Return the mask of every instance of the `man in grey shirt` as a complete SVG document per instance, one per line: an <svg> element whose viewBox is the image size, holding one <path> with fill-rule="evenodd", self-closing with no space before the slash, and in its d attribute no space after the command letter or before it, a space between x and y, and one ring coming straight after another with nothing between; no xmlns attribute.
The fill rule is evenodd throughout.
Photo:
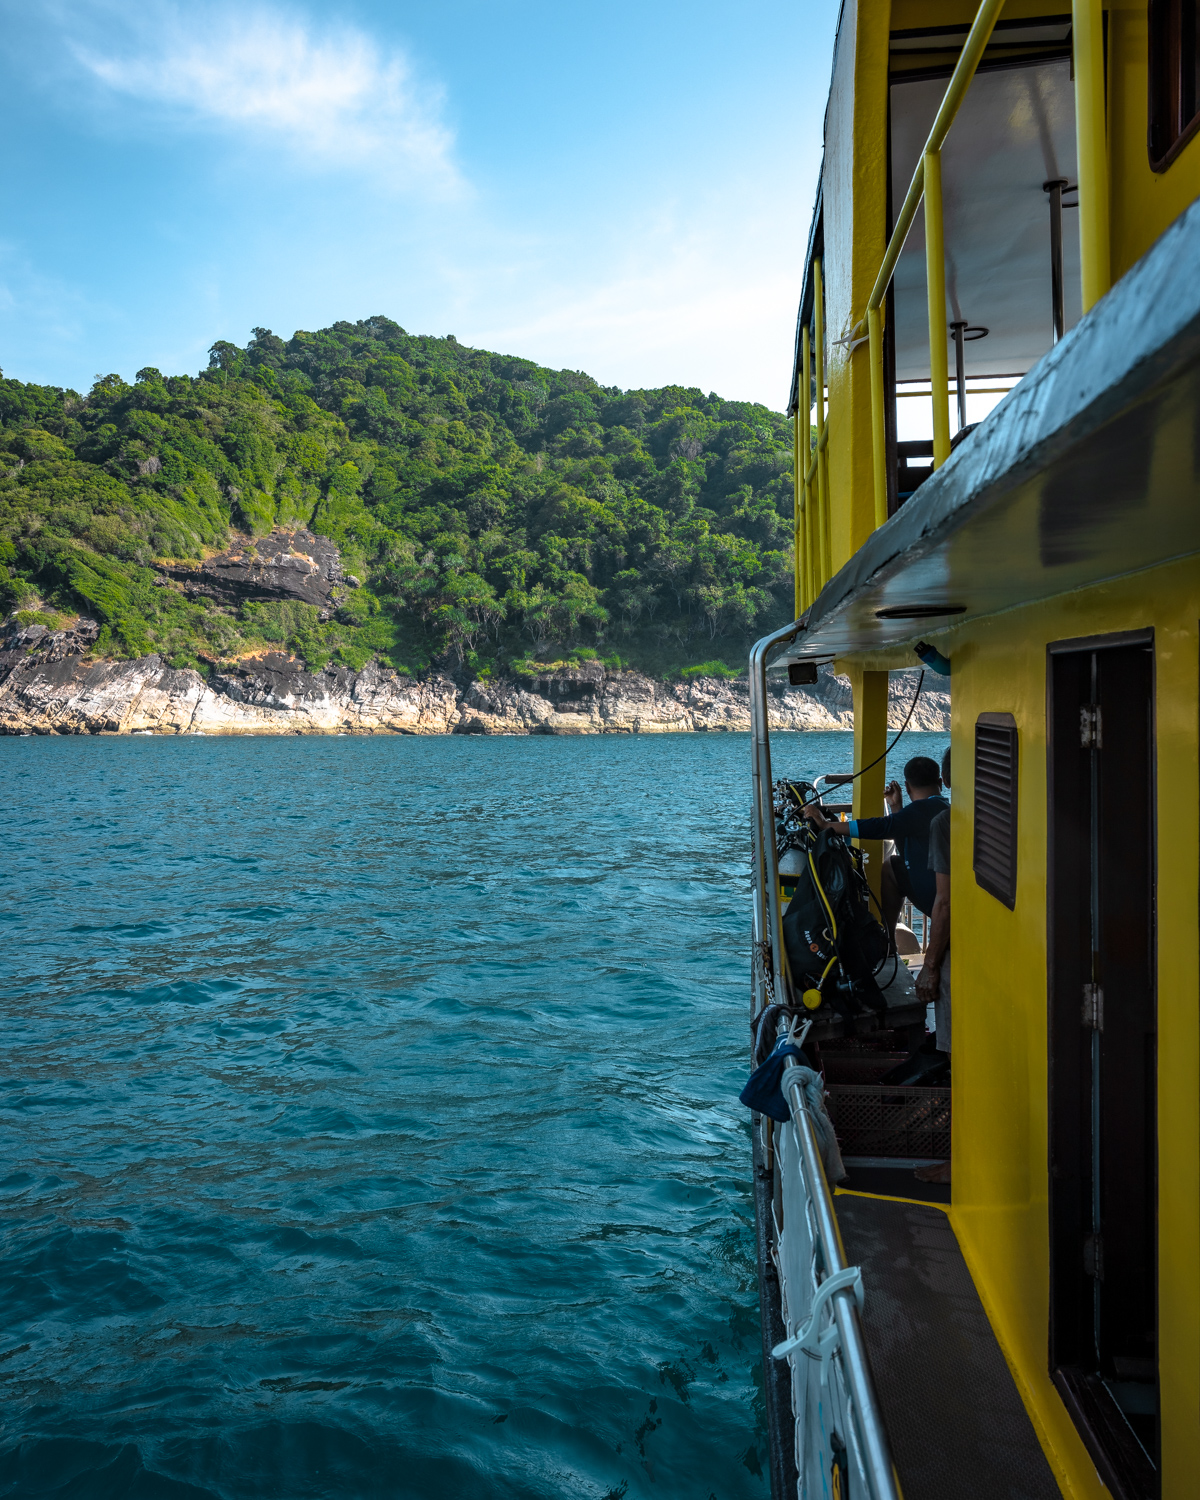
<svg viewBox="0 0 1200 1500"><path fill-rule="evenodd" d="M950 938L950 808L936 814L929 826L929 869L935 876L936 889L924 962L916 984L916 992L925 1002L934 1004L937 1049L947 1054L951 1051ZM950 1182L950 1162L933 1167L917 1169L915 1176L927 1182ZM951 753L948 747L942 759L942 781L950 787Z"/></svg>

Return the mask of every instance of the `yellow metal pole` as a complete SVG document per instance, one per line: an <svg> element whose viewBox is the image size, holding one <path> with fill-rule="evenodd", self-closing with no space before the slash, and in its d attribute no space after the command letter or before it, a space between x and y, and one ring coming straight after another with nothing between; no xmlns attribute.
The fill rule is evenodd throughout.
<svg viewBox="0 0 1200 1500"><path fill-rule="evenodd" d="M924 156L924 197L929 335L933 418L933 465L937 469L950 455L946 302L941 167L940 152L930 151Z"/></svg>
<svg viewBox="0 0 1200 1500"><path fill-rule="evenodd" d="M806 605L810 605L816 597L816 564L814 544L816 534L814 525L815 493L809 474L812 444L811 410L812 406L811 345L808 325L802 329L802 366L800 396L803 421L802 468L804 492L805 569Z"/></svg>
<svg viewBox="0 0 1200 1500"><path fill-rule="evenodd" d="M856 819L880 816L886 779L886 767L881 758L888 742L888 697L889 675L887 671L866 671L856 667L849 672L853 695L853 747L855 764L866 767L879 758L879 763L855 780L853 794L853 815ZM881 898L882 841L860 841L858 846L869 855L866 871L868 881L878 902Z"/></svg>
<svg viewBox="0 0 1200 1500"><path fill-rule="evenodd" d="M1073 0L1072 23L1074 58L1081 262L1082 308L1085 314L1110 288L1109 186L1106 135L1106 87L1103 36L1102 0Z"/></svg>
<svg viewBox="0 0 1200 1500"><path fill-rule="evenodd" d="M870 365L872 420L872 449L876 529L887 521L887 489L885 418L884 406L885 400L881 315L879 307L870 307L867 313Z"/></svg>
<svg viewBox="0 0 1200 1500"><path fill-rule="evenodd" d="M940 151L989 41L1005 0L985 0L977 12L929 134L922 158L919 162L895 222L895 226L868 302L868 307L880 307L915 216L923 192L923 171L926 154Z"/></svg>
<svg viewBox="0 0 1200 1500"><path fill-rule="evenodd" d="M815 486L810 482L808 490L808 506L806 518L806 542L808 562L807 571L808 603L811 606L820 591L819 572L817 497Z"/></svg>
<svg viewBox="0 0 1200 1500"><path fill-rule="evenodd" d="M814 314L817 453L816 471L818 500L817 523L820 563L818 578L819 586L823 587L832 574L829 517L828 473L825 459L824 444L826 420L825 412L824 317L823 272L821 260L816 258L813 263L814 271Z"/></svg>
<svg viewBox="0 0 1200 1500"><path fill-rule="evenodd" d="M794 618L799 620L804 608L804 592L802 582L802 573L804 560L801 536L803 507L802 498L803 482L802 457L800 443L800 414L798 404L793 420L793 540L794 562Z"/></svg>
<svg viewBox="0 0 1200 1500"><path fill-rule="evenodd" d="M818 461L823 500L822 509L822 547L824 582L828 582L834 574L832 543L832 500L830 486L828 459L828 427L829 417L827 412L822 425Z"/></svg>

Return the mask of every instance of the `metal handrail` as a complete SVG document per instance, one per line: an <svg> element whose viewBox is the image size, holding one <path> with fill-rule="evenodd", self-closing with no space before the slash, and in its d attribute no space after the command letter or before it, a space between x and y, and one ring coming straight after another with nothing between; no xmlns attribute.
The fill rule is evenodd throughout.
<svg viewBox="0 0 1200 1500"><path fill-rule="evenodd" d="M793 999L783 940L767 696L767 669L777 649L794 641L805 630L805 620L798 619L756 642L750 653L749 688L752 736L753 827L755 872L754 929L756 960L754 967L754 1015L760 1013L772 995L782 1003ZM860 1317L852 1290L836 1290L830 1300L840 1342L840 1358L852 1404L872 1500L902 1500L870 1367ZM827 1278L847 1268L819 1149L799 1084L799 1069L789 1063L782 1078L800 1150L804 1191L811 1204ZM776 1156L774 1170L781 1170Z"/></svg>
<svg viewBox="0 0 1200 1500"><path fill-rule="evenodd" d="M778 867L770 754L766 672L771 653L777 646L793 641L804 628L803 621L797 620L756 642L750 653L749 668L749 689L752 741L753 832L755 869L755 941L769 947L771 982L775 998L780 1001L790 1000L790 980L787 970L782 931L782 919L778 898ZM761 1010L765 996L758 996L757 1010Z"/></svg>
<svg viewBox="0 0 1200 1500"><path fill-rule="evenodd" d="M840 1339L843 1368L854 1406L872 1500L903 1500L869 1360L858 1306L853 1290L848 1287L834 1291L831 1301ZM803 1094L799 1067L790 1062L785 1068L782 1081L801 1153L806 1189L812 1207L827 1279L848 1268L819 1148Z"/></svg>

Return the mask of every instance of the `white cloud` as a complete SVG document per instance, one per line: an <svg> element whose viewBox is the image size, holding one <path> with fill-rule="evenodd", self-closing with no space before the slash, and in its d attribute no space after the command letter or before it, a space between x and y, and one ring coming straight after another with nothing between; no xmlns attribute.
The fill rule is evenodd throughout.
<svg viewBox="0 0 1200 1500"><path fill-rule="evenodd" d="M102 40L75 36L70 45L77 60L99 83L115 93L165 108L186 119L227 128L246 141L280 145L314 166L360 167L398 187L418 185L443 193L460 193L463 183L452 159L453 136L441 121L439 91L419 82L407 57L395 50L385 51L367 33L345 26L320 32L295 15L267 7L235 9L226 4L184 6L165 2L117 10L87 7L70 16L74 23L103 17ZM124 34L115 44L110 38L123 24Z"/></svg>

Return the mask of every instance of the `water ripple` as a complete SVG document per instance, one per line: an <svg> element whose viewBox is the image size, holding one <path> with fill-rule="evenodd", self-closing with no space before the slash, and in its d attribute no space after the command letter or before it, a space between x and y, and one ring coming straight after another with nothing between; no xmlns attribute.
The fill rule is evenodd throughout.
<svg viewBox="0 0 1200 1500"><path fill-rule="evenodd" d="M0 918L20 941L6 944L0 1200L0 1495L85 1500L334 1500L571 1497L765 1498L746 1117L736 1104L747 1043L747 740L742 735L594 739L12 740L0 743L10 789L0 870ZM776 757L795 774L849 767L849 735L780 736ZM908 736L907 752L941 750L937 736Z"/></svg>

